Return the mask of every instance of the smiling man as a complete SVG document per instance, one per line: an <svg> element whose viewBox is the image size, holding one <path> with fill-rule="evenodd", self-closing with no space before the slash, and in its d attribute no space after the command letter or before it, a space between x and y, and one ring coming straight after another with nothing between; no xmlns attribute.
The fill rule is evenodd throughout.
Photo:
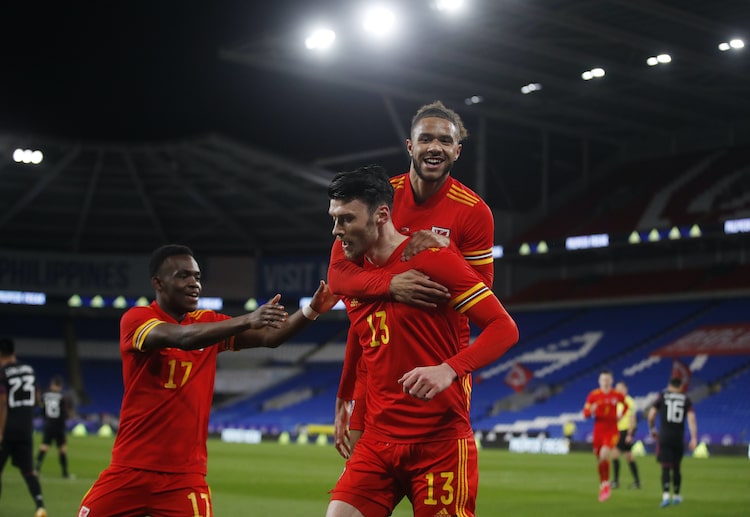
<svg viewBox="0 0 750 517"><path fill-rule="evenodd" d="M351 324L347 352L355 364L360 357L367 373L364 397L367 406L363 433L331 495L326 517L387 517L403 497L409 497L416 517L431 517L437 515L474 516L478 481L477 450L470 421L471 373L495 361L518 341L518 330L515 323L478 272L450 247L430 247L403 261L403 253L413 238L398 232L391 218L394 192L387 174L380 167L364 167L354 171L336 174L329 187L329 213L333 220L333 235L341 242L347 260L361 262L367 271L381 270L393 276L413 268L447 288L448 299L434 307L422 308L389 300L344 298ZM462 332L467 316L481 331L471 346L464 346Z"/></svg>
<svg viewBox="0 0 750 517"><path fill-rule="evenodd" d="M122 316L120 324L120 344L124 389L119 427L112 453L111 463L84 497L78 513L78 517L110 517L115 515L180 517L187 515L213 515L211 496L206 480L208 423L213 395L217 356L219 352L257 347L276 347L320 314L326 312L338 301L321 282L309 305L289 316L280 303L280 294L253 312L234 317L208 310L198 310L198 302L202 288L201 271L189 247L181 245L165 245L154 251L150 261L151 282L155 292L155 300L147 307L132 307Z"/></svg>
<svg viewBox="0 0 750 517"><path fill-rule="evenodd" d="M492 287L494 274L492 251L494 235L494 219L490 208L476 193L450 175L462 151L468 132L460 116L441 102L436 101L419 108L412 119L409 137L405 142L409 157L409 172L390 178L394 190L392 219L397 231L412 238L403 253L404 260L429 247L450 247L457 251L480 276L487 286ZM347 260L342 250L342 243L337 240L333 243L328 278L332 291L348 297L391 300L422 308L433 308L449 299L448 290L415 269L396 274L387 271L366 269L357 261ZM341 387L336 401L335 420L335 444L340 454L347 459L364 429L366 371L347 354L342 372ZM461 334L463 346L468 346L470 335L468 321L462 316ZM354 375L357 379L353 392L343 389ZM350 416L351 400L355 401ZM349 345L347 351L355 349Z"/></svg>

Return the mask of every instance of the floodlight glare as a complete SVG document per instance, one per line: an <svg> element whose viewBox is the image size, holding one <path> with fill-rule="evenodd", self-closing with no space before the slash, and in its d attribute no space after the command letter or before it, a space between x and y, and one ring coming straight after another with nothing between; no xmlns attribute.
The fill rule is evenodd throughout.
<svg viewBox="0 0 750 517"><path fill-rule="evenodd" d="M12 156L13 156L13 160L18 163L22 161L23 159L24 153L23 149L19 148L15 149Z"/></svg>
<svg viewBox="0 0 750 517"><path fill-rule="evenodd" d="M305 39L305 45L308 50L325 50L331 47L335 39L336 35L334 31L329 29L318 29Z"/></svg>
<svg viewBox="0 0 750 517"><path fill-rule="evenodd" d="M597 67L592 69L591 72L593 76L593 77L600 78L605 76L605 70L602 68Z"/></svg>
<svg viewBox="0 0 750 517"><path fill-rule="evenodd" d="M729 44L731 48L735 49L739 49L744 48L745 45L743 40L737 38L735 39L730 40Z"/></svg>
<svg viewBox="0 0 750 517"><path fill-rule="evenodd" d="M670 63L672 59L670 55L668 54L659 54L656 58L658 62L663 64Z"/></svg>
<svg viewBox="0 0 750 517"><path fill-rule="evenodd" d="M390 33L393 29L395 25L395 14L389 9L382 6L377 6L368 10L365 16L363 26L366 31L376 36L383 36Z"/></svg>
<svg viewBox="0 0 750 517"><path fill-rule="evenodd" d="M30 160L32 164L38 164L42 162L43 158L43 153L38 150L34 150L36 151L32 151L30 156Z"/></svg>
<svg viewBox="0 0 750 517"><path fill-rule="evenodd" d="M435 0L435 6L438 10L443 11L454 11L462 8L464 3L463 0Z"/></svg>
<svg viewBox="0 0 750 517"><path fill-rule="evenodd" d="M587 81L593 79L593 73L589 70L590 71L586 71L581 74L582 79L587 80Z"/></svg>
<svg viewBox="0 0 750 517"><path fill-rule="evenodd" d="M657 58L653 56L647 58L646 62L648 66L655 66L659 63Z"/></svg>
<svg viewBox="0 0 750 517"><path fill-rule="evenodd" d="M726 51L730 50L731 47L729 43L725 42L723 42L719 44L718 47L720 51Z"/></svg>

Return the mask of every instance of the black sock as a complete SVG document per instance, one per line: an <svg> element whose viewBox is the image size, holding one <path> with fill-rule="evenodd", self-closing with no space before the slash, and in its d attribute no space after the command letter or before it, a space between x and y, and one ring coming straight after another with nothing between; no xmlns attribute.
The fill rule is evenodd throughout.
<svg viewBox="0 0 750 517"><path fill-rule="evenodd" d="M40 471L41 466L47 452L39 450L36 461L36 469Z"/></svg>
<svg viewBox="0 0 750 517"><path fill-rule="evenodd" d="M638 470L637 465L635 461L629 461L629 466L635 482L636 484L640 484Z"/></svg>
<svg viewBox="0 0 750 517"><path fill-rule="evenodd" d="M63 476L67 477L68 475L67 454L65 453L60 453L59 457L62 468Z"/></svg>
<svg viewBox="0 0 750 517"><path fill-rule="evenodd" d="M619 459L614 459L613 462L614 478L614 482L618 484L619 478L620 467L620 463Z"/></svg>

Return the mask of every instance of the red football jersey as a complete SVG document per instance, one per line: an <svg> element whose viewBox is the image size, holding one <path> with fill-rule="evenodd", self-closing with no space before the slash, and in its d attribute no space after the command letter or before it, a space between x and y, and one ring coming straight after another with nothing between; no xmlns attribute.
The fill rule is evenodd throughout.
<svg viewBox="0 0 750 517"><path fill-rule="evenodd" d="M213 395L217 353L232 348L233 339L197 350L185 350L170 348L141 351L142 344L150 331L161 323L178 323L161 309L154 300L149 307L133 307L122 316L120 326L120 349L122 360L124 391L120 417L120 423L112 453L112 465L164 472L206 474L208 422ZM208 310L198 310L187 314L179 324L186 325L198 322L212 322L226 320L228 316Z"/></svg>
<svg viewBox="0 0 750 517"><path fill-rule="evenodd" d="M416 203L409 179L409 172L390 179L394 189L394 200L392 214L394 225L399 232L408 235L420 230L428 230L450 237L451 243L480 274L486 285L492 287L494 276L494 260L492 256L492 248L494 240L494 221L492 212L485 202L470 189L450 176L439 190L423 203ZM363 274L360 266L349 261L344 256L340 241L336 240L332 246L328 279L331 288L335 293L362 298L387 296L391 275L367 273Z"/></svg>
<svg viewBox="0 0 750 517"><path fill-rule="evenodd" d="M472 433L469 416L471 389L469 373L496 360L518 340L516 325L498 300L467 262L449 248L434 248L423 251L407 262L401 261L401 254L408 240L397 248L382 269L394 275L413 268L422 271L449 289L452 296L450 302L430 311L386 300L362 301L356 298L345 299L353 330L358 337L366 367L369 374L367 383L365 428L370 436L377 440L408 443L469 437ZM397 380L417 366L433 366L444 362L448 363L460 377L455 383L428 402L406 395ZM466 315L484 330L470 347L462 346L460 314ZM373 265L366 263L365 269L374 269Z"/></svg>
<svg viewBox="0 0 750 517"><path fill-rule="evenodd" d="M619 402L627 407L627 403L623 394L613 389L606 393L598 388L591 391L587 397L584 407L584 413L585 417L594 416L595 426L608 427L613 426L616 430L618 418L617 407Z"/></svg>

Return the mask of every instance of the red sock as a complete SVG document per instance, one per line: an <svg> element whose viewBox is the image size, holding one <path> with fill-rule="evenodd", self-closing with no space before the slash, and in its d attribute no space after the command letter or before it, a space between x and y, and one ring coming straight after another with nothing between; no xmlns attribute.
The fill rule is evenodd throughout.
<svg viewBox="0 0 750 517"><path fill-rule="evenodd" d="M600 460L598 464L600 479L603 483L609 480L610 464L610 460Z"/></svg>

